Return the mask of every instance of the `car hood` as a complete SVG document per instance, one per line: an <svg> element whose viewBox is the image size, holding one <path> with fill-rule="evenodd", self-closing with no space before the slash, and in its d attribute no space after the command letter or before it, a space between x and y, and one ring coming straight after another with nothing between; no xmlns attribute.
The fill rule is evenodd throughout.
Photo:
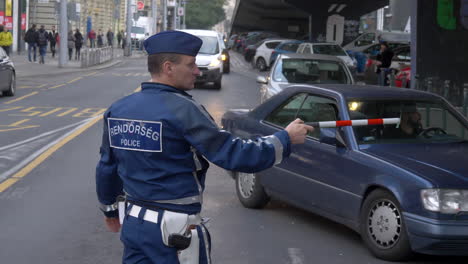
<svg viewBox="0 0 468 264"><path fill-rule="evenodd" d="M468 144L465 140L465 143L414 144L410 145L395 144L381 145L372 145L360 150L363 152L386 161L420 176L432 182L436 187L447 188L463 188L468 189L468 168L467 164Z"/></svg>
<svg viewBox="0 0 468 264"><path fill-rule="evenodd" d="M289 86L294 85L290 83L280 82L272 82L268 87L267 96L268 98L280 92Z"/></svg>
<svg viewBox="0 0 468 264"><path fill-rule="evenodd" d="M207 54L198 54L196 57L196 64L199 66L208 66L211 62L213 59L217 57L217 54L213 55Z"/></svg>

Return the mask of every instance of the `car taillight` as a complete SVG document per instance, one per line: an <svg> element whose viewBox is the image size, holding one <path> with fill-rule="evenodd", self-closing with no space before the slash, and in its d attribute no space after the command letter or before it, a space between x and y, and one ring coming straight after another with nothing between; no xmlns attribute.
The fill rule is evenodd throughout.
<svg viewBox="0 0 468 264"><path fill-rule="evenodd" d="M236 40L236 42L240 42L240 40Z"/></svg>
<svg viewBox="0 0 468 264"><path fill-rule="evenodd" d="M276 53L273 49L272 54L272 55Z"/></svg>

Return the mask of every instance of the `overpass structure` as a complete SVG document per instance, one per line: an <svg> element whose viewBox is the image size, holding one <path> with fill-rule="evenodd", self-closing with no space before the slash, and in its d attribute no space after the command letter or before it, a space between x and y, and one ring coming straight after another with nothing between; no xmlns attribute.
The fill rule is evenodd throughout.
<svg viewBox="0 0 468 264"><path fill-rule="evenodd" d="M434 92L444 96L451 102L457 105L468 105L468 3L464 0L448 0L444 1L432 0L394 0L405 2L398 7L406 7L411 14L411 54L412 88ZM372 12L389 4L389 0L237 0L232 22L231 32L241 32L259 30L273 31L279 33L283 37L304 39L304 36L309 36L311 40L317 40L318 36L325 36L327 32L327 22L331 16L344 17L345 21L358 21L362 15ZM448 16L449 26L440 25L441 16ZM440 2L449 3L449 9L446 5L442 7ZM350 33L345 30L345 34Z"/></svg>

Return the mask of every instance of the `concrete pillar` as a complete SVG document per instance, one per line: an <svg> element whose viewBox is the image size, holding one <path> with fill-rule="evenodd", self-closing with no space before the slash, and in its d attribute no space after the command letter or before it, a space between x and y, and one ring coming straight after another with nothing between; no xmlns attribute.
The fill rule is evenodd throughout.
<svg viewBox="0 0 468 264"><path fill-rule="evenodd" d="M390 5L392 12L392 19L390 25L390 30L404 31L405 28L409 18L411 14L412 2L415 2L411 0L410 1L406 0L392 0L390 1Z"/></svg>

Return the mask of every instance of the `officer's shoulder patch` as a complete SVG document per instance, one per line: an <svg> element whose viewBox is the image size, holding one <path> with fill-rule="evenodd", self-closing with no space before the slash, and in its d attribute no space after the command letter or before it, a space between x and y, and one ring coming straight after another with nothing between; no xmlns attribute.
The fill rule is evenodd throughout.
<svg viewBox="0 0 468 264"><path fill-rule="evenodd" d="M136 120L112 118L108 118L108 124L109 141L112 148L128 150L148 152L162 152L162 123L160 122L152 121Z"/></svg>

